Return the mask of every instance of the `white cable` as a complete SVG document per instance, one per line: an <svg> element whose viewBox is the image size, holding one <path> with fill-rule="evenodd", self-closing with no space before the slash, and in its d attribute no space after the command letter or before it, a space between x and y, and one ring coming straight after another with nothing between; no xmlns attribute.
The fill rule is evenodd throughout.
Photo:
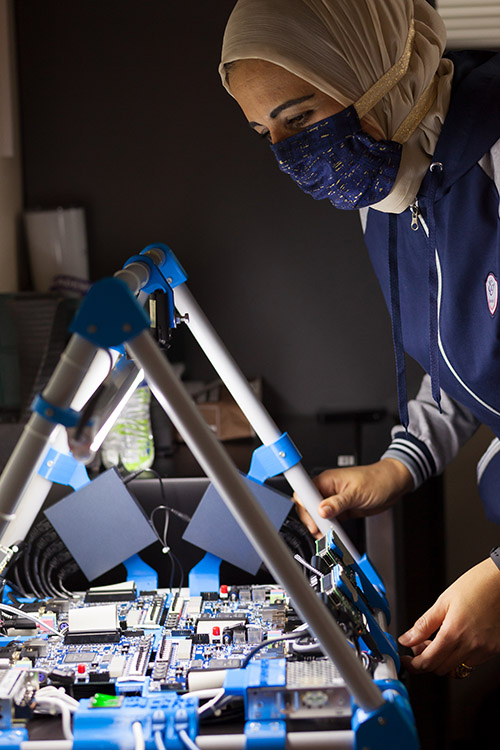
<svg viewBox="0 0 500 750"><path fill-rule="evenodd" d="M55 686L49 685L38 690L35 695L35 701L40 697L54 697L66 703L72 712L77 710L79 706L79 702L75 699L66 693L63 687L56 688Z"/></svg>
<svg viewBox="0 0 500 750"><path fill-rule="evenodd" d="M215 688L210 688L195 690L188 693L184 694L184 697L196 697L200 699L205 699L212 698L219 693L221 687L213 687Z"/></svg>
<svg viewBox="0 0 500 750"><path fill-rule="evenodd" d="M206 703L200 708L198 710L198 715L201 715L213 708L221 699L225 694L225 690L226 689L222 688L218 690L216 695L212 699ZM201 692L206 692L204 691L198 691Z"/></svg>
<svg viewBox="0 0 500 750"><path fill-rule="evenodd" d="M35 712L37 711L37 707L42 709L41 713L45 713L44 709L48 709L48 713L60 713L61 715L62 729L64 738L69 740L74 738L71 725L71 710L65 702L53 697L43 697L41 698L36 698L36 703Z"/></svg>
<svg viewBox="0 0 500 750"><path fill-rule="evenodd" d="M162 738L161 731L158 730L154 732L154 737L155 743L157 750L166 750L166 748Z"/></svg>
<svg viewBox="0 0 500 750"><path fill-rule="evenodd" d="M60 632L30 613L24 611L3 603L0 603L0 609L9 613L14 614L18 616L24 617L35 622L39 626L48 630L52 632L52 633L61 637L62 635Z"/></svg>
<svg viewBox="0 0 500 750"><path fill-rule="evenodd" d="M180 739L184 745L188 750L200 750L199 746L194 742L191 739L185 730L180 730L178 734ZM158 750L164 750L162 748Z"/></svg>
<svg viewBox="0 0 500 750"><path fill-rule="evenodd" d="M145 750L145 742L143 730L141 723L139 721L135 721L132 725L132 730L134 741L134 750Z"/></svg>

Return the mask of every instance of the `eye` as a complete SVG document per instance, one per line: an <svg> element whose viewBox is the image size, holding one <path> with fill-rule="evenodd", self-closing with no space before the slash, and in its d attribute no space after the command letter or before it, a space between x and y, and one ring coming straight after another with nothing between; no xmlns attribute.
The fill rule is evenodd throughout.
<svg viewBox="0 0 500 750"><path fill-rule="evenodd" d="M313 112L312 110L308 110L294 117L287 119L286 124L290 127L296 128L305 127Z"/></svg>
<svg viewBox="0 0 500 750"><path fill-rule="evenodd" d="M271 137L270 132L269 130L263 131L259 131L255 130L259 138L267 140L269 142L271 142Z"/></svg>

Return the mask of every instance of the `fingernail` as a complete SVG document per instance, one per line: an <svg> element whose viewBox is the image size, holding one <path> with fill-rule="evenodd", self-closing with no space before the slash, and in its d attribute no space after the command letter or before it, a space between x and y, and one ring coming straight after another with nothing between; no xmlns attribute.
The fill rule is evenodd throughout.
<svg viewBox="0 0 500 750"><path fill-rule="evenodd" d="M407 645L412 641L413 635L413 631L409 630L398 638L399 643L403 645Z"/></svg>
<svg viewBox="0 0 500 750"><path fill-rule="evenodd" d="M326 519L330 517L332 513L331 509L327 506L323 507L319 507L319 513L322 517Z"/></svg>

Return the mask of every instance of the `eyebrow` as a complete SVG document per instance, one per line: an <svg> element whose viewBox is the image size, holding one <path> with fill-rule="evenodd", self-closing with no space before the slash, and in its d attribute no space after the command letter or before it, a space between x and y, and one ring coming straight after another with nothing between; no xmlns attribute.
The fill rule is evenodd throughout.
<svg viewBox="0 0 500 750"><path fill-rule="evenodd" d="M296 99L289 100L281 104L274 109L270 113L270 118L274 119L284 110L293 106L301 103L310 99L316 95L313 93ZM262 124L257 122L252 121L248 123L251 128L253 128L258 125Z"/></svg>

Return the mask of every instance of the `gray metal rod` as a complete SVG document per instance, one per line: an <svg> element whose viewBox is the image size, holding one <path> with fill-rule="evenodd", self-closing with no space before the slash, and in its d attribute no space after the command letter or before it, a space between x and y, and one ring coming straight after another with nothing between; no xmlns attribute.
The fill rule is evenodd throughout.
<svg viewBox="0 0 500 750"><path fill-rule="evenodd" d="M236 469L225 450L211 431L165 357L147 330L125 344L126 348L139 365L143 368L148 382L155 396L182 435L193 454L206 473L211 479L238 523L277 580L287 592L295 606L318 640L325 654L334 662L341 673L356 703L366 711L373 711L380 707L384 702L380 691L363 668L341 630L324 604L311 588L295 562L284 542Z"/></svg>
<svg viewBox="0 0 500 750"><path fill-rule="evenodd" d="M21 436L0 477L0 538L10 523L9 517L16 511L18 505L45 453L49 442L57 426L37 414L33 413L26 425ZM43 393L44 398L50 403L61 408L69 407L88 374L96 354L96 347L78 335L73 335ZM100 357L108 358L106 353L100 353Z"/></svg>
<svg viewBox="0 0 500 750"><path fill-rule="evenodd" d="M352 750L354 743L354 733L348 729L337 731L319 731L287 732L285 750ZM247 746L247 740L245 734L230 734L198 735L195 742L201 750L245 750Z"/></svg>
<svg viewBox="0 0 500 750"><path fill-rule="evenodd" d="M185 319L188 326L198 343L264 445L273 444L280 437L282 433L258 398L237 364L187 287L185 283L175 288L174 296L176 308ZM324 519L318 513L318 508L323 498L300 462L283 472L290 486L294 490L322 533L325 534L332 528L340 541L355 560L359 561L361 556L337 519Z"/></svg>

